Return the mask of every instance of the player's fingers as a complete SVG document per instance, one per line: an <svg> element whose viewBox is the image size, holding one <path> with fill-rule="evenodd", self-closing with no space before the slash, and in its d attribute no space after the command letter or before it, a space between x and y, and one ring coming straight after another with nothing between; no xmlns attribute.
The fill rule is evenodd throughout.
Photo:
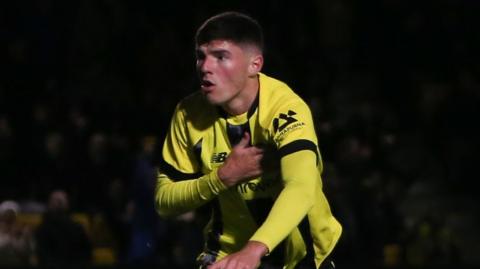
<svg viewBox="0 0 480 269"><path fill-rule="evenodd" d="M252 157L255 162L260 164L260 162L261 162L263 158L263 154L258 154L256 155L255 155Z"/></svg>
<svg viewBox="0 0 480 269"><path fill-rule="evenodd" d="M245 132L242 138L238 144L237 143L237 147L242 147L244 148L249 146L250 142L250 134L247 132Z"/></svg>
<svg viewBox="0 0 480 269"><path fill-rule="evenodd" d="M250 147L252 148L248 148L249 153L253 155L262 155L264 154L264 150L260 148L254 147Z"/></svg>

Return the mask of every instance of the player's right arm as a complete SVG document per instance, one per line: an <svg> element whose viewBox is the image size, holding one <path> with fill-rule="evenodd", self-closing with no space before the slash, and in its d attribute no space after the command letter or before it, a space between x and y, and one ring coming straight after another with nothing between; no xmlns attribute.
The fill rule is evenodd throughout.
<svg viewBox="0 0 480 269"><path fill-rule="evenodd" d="M155 203L157 211L161 216L177 215L198 208L215 197L227 187L219 180L216 170L208 174L197 178L180 181L176 181L170 178L167 174L160 171L158 175L155 193Z"/></svg>
<svg viewBox="0 0 480 269"><path fill-rule="evenodd" d="M185 113L181 105L178 105L171 120L170 128L165 139L162 151L162 160L160 164L155 191L155 205L158 213L162 216L177 215L198 208L215 197L227 187L220 181L216 169L207 174L202 174L201 171L199 161L194 152L194 144L188 132Z"/></svg>
<svg viewBox="0 0 480 269"><path fill-rule="evenodd" d="M157 211L161 216L176 215L198 208L215 197L228 188L234 186L239 183L249 180L258 176L262 173L260 162L263 155L263 150L255 147L249 146L250 137L246 133L238 145L234 147L223 165L217 169L213 169L210 173L203 175L200 172L200 166L194 152L194 146L188 137L185 116L178 105L173 118L169 132L165 140L162 152L162 161L158 175L155 193L155 203Z"/></svg>

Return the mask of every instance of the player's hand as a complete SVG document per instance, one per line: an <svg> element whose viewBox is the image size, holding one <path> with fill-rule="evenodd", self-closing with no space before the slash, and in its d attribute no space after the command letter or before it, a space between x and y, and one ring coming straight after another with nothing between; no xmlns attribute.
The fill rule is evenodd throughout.
<svg viewBox="0 0 480 269"><path fill-rule="evenodd" d="M218 175L221 181L228 187L250 180L261 175L262 173L262 168L261 161L263 157L263 150L257 147L249 145L250 139L250 134L245 133L240 142L235 146L233 148L230 154L226 159L223 165L218 169Z"/></svg>
<svg viewBox="0 0 480 269"><path fill-rule="evenodd" d="M245 247L241 250L227 256L211 265L206 268L209 269L255 269L259 267L261 259L264 256L268 253L268 248L263 243L254 241L249 241Z"/></svg>

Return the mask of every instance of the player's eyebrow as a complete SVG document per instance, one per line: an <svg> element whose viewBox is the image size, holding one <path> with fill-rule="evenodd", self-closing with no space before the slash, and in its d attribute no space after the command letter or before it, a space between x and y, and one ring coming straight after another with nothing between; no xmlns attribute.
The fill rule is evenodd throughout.
<svg viewBox="0 0 480 269"><path fill-rule="evenodd" d="M212 55L216 57L223 56L223 57L232 55L231 54L231 52L229 50L221 48L211 48L213 49L208 49L205 51L200 49L196 49L196 57L201 59L202 58L203 58L208 54Z"/></svg>
<svg viewBox="0 0 480 269"><path fill-rule="evenodd" d="M213 49L209 51L210 53L211 54L215 56L228 56L232 53L228 50L224 49Z"/></svg>

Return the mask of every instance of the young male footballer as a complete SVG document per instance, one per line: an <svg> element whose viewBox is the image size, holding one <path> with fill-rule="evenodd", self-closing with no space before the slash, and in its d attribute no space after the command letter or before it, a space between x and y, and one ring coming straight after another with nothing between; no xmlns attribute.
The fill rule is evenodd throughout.
<svg viewBox="0 0 480 269"><path fill-rule="evenodd" d="M216 269L291 268L334 268L328 258L341 235L342 227L332 214L327 200L323 192L321 179L322 163L311 113L307 104L284 83L260 72L264 63L262 30L258 23L247 15L236 12L225 12L207 19L196 32L196 63L200 84L200 90L182 100L176 107L169 130L164 142L155 195L155 202L158 213L162 216L176 215L204 206L211 206L211 218L205 230L205 248L197 259L200 268ZM266 165L276 161L279 165Z"/></svg>

